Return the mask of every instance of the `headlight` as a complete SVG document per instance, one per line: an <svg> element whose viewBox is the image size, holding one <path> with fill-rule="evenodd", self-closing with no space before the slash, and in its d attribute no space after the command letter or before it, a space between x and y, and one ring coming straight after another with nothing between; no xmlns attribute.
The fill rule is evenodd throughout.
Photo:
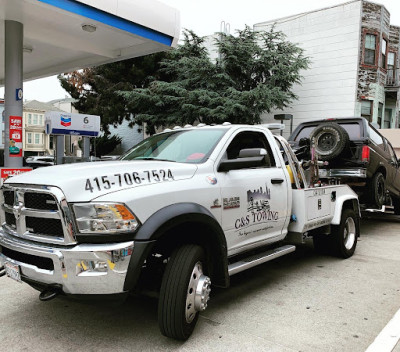
<svg viewBox="0 0 400 352"><path fill-rule="evenodd" d="M77 225L80 233L104 233L125 232L134 231L139 225L139 223L134 215L125 205L116 203L83 203L73 205Z"/></svg>

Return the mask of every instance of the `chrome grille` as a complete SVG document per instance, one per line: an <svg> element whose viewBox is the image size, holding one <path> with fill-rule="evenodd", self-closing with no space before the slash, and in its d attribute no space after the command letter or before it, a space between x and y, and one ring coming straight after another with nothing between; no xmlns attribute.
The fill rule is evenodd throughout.
<svg viewBox="0 0 400 352"><path fill-rule="evenodd" d="M0 193L0 197L3 202L0 213L2 221L3 230L14 236L32 240L39 242L65 245L76 244L73 229L73 223L69 208L63 193L57 187L17 185L19 186L4 185Z"/></svg>
<svg viewBox="0 0 400 352"><path fill-rule="evenodd" d="M16 220L14 214L6 212L5 215L6 224L11 227L16 228Z"/></svg>
<svg viewBox="0 0 400 352"><path fill-rule="evenodd" d="M13 206L14 204L14 192L12 191L4 191L4 203L8 205Z"/></svg>
<svg viewBox="0 0 400 352"><path fill-rule="evenodd" d="M30 192L26 192L24 195L24 199L25 207L28 208L44 210L56 210L58 209L57 204L57 202L53 195L44 193Z"/></svg>
<svg viewBox="0 0 400 352"><path fill-rule="evenodd" d="M55 219L44 219L33 217L26 217L26 229L31 232L41 234L58 237L63 237L63 230L61 220Z"/></svg>

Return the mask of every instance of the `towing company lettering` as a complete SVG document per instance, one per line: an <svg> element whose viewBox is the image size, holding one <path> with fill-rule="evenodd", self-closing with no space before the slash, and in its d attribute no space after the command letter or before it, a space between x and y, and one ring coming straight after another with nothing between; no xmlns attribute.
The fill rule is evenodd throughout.
<svg viewBox="0 0 400 352"><path fill-rule="evenodd" d="M270 205L269 201L271 197L271 193L267 186L266 186L264 191L263 187L253 191L249 190L247 192L247 199L248 203L247 210L248 214L240 219L236 219L235 224L235 228L239 229L259 223L274 221L278 221L279 213L270 209Z"/></svg>

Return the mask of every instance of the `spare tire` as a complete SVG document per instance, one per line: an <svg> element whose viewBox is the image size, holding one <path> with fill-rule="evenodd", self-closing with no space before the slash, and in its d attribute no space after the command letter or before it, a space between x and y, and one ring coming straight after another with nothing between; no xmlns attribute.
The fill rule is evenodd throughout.
<svg viewBox="0 0 400 352"><path fill-rule="evenodd" d="M337 157L344 151L347 146L349 142L349 136L346 130L336 123L332 122L328 122L320 125L313 130L310 136L311 142L314 147L319 159L325 161L331 160Z"/></svg>

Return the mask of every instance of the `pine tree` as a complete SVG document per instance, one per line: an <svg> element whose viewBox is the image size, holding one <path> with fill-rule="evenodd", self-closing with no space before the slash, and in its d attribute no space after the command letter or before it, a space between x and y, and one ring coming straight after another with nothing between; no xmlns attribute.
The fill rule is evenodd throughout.
<svg viewBox="0 0 400 352"><path fill-rule="evenodd" d="M183 32L183 43L176 48L167 52L132 59L62 75L59 78L62 85L78 102L74 105L80 112L101 115L103 130L107 133L109 124L118 125L125 119L130 120L130 125L146 123L148 132L153 133L157 127L202 123L210 124L223 122L256 124L260 122L262 113L287 107L298 97L292 92L293 85L301 82L301 71L308 68L309 62L302 49L287 41L283 33L275 30L256 32L247 27L233 35L221 33L215 44L220 53L220 59L212 62L204 45L204 39L188 29Z"/></svg>
<svg viewBox="0 0 400 352"><path fill-rule="evenodd" d="M220 34L220 38L216 43L222 58L216 62L212 62L203 44L205 40L191 31L184 31L183 44L169 53L161 63L160 73L164 80L154 80L148 87L121 92L130 108L139 112L136 116L137 121L144 122L153 127L193 124L199 122L210 124L223 122L259 124L262 112L269 112L273 109L283 109L297 98L291 90L294 84L301 82L301 71L308 67L309 59L304 56L302 49L285 40L284 34L273 29L267 32L255 32L247 27L236 35Z"/></svg>

